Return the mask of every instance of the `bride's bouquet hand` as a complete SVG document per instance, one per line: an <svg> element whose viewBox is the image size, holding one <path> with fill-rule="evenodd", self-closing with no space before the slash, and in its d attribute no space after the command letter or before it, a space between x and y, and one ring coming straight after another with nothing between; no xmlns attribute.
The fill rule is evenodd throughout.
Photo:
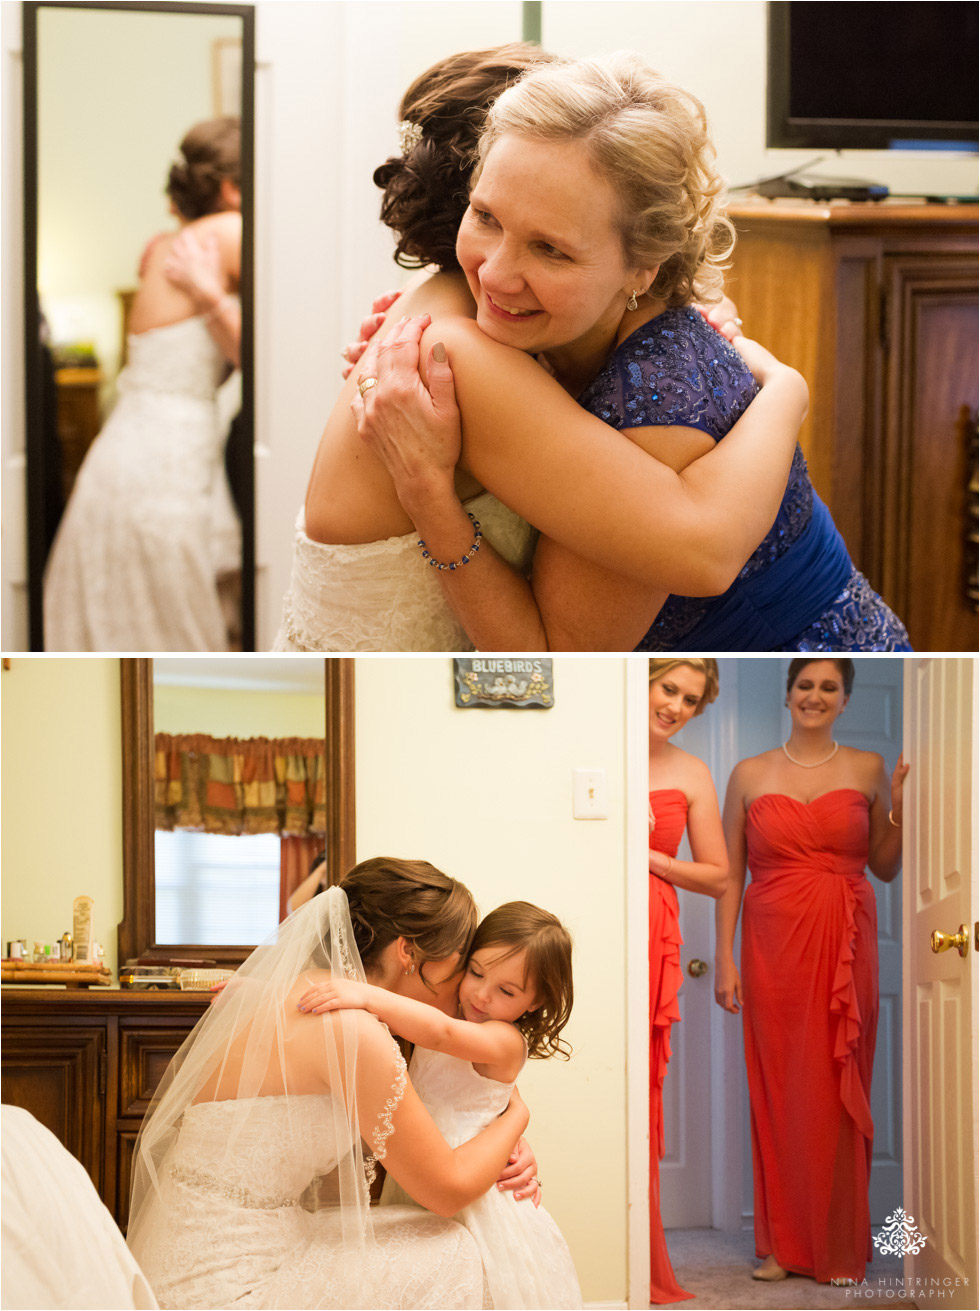
<svg viewBox="0 0 980 1311"><path fill-rule="evenodd" d="M314 985L301 995L297 1003L297 1008L302 1011L320 1014L340 1009L369 1009L369 985L350 980L339 979L332 981Z"/></svg>
<svg viewBox="0 0 980 1311"><path fill-rule="evenodd" d="M420 342L430 318L427 314L404 320L377 346L373 340L359 363L358 393L351 405L361 438L387 469L403 507L415 518L415 510L447 495L455 497L454 476L462 441L460 413L456 404L453 377L444 346L436 342L427 356L424 382L420 370Z"/></svg>

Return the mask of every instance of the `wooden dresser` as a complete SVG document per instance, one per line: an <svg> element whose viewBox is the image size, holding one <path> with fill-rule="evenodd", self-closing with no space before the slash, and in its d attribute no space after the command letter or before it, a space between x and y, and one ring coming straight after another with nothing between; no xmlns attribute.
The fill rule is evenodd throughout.
<svg viewBox="0 0 980 1311"><path fill-rule="evenodd" d="M730 212L740 235L726 287L738 304L747 332L807 377L812 405L801 438L817 490L828 503L856 563L906 623L917 650L977 651L976 589L977 241L976 205L911 205L758 201L734 206Z"/></svg>
<svg viewBox="0 0 980 1311"><path fill-rule="evenodd" d="M133 1146L146 1109L167 1064L209 1004L210 993L140 992L104 988L85 990L32 989L18 986L2 989L2 1101L25 1108L54 1133L88 1171L104 1203L124 1230L127 1221Z"/></svg>

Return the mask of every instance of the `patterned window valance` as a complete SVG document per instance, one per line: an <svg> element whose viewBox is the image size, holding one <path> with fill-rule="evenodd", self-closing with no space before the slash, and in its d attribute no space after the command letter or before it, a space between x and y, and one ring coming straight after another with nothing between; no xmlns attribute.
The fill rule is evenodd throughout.
<svg viewBox="0 0 980 1311"><path fill-rule="evenodd" d="M203 734L174 735L158 732L155 738L155 826L160 830L189 829L229 835L271 833L296 835L323 834L326 829L325 784L325 741L317 739L216 738Z"/></svg>

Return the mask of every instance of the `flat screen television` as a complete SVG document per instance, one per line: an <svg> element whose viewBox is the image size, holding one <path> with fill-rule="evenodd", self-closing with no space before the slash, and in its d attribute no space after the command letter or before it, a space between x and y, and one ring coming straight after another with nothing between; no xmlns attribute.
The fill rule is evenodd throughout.
<svg viewBox="0 0 980 1311"><path fill-rule="evenodd" d="M832 0L778 0L768 6L767 146L774 147L881 149L962 143L967 149L976 149L978 134L978 5L972 0L951 3L837 3Z"/></svg>

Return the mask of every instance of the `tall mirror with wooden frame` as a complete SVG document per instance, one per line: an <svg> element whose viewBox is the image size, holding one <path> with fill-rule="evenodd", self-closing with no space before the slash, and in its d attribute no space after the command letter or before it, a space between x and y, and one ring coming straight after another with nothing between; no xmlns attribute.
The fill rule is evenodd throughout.
<svg viewBox="0 0 980 1311"><path fill-rule="evenodd" d="M254 650L253 294L254 6L245 3L67 3L45 0L23 4L26 482L30 649L36 650Z"/></svg>
<svg viewBox="0 0 980 1311"><path fill-rule="evenodd" d="M323 853L322 882L336 884L355 860L353 661L340 658L240 658L124 659L120 660L123 764L124 912L118 931L119 961L207 960L235 968L288 912L290 897L310 875L311 860Z"/></svg>

